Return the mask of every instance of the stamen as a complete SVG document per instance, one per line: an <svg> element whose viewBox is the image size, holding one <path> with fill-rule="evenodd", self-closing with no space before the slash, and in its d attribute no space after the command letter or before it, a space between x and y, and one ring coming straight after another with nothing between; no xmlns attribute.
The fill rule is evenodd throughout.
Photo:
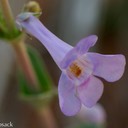
<svg viewBox="0 0 128 128"><path fill-rule="evenodd" d="M71 63L68 67L66 71L66 72L70 79L71 79L76 82L74 83L77 84L78 82L78 86L79 85L85 81L92 73L93 69L92 71L93 67L93 65L92 65L90 60L85 56L83 56L85 55L81 56Z"/></svg>
<svg viewBox="0 0 128 128"><path fill-rule="evenodd" d="M69 67L70 72L76 77L80 77L81 73L82 73L82 70L80 66L75 62L73 62Z"/></svg>

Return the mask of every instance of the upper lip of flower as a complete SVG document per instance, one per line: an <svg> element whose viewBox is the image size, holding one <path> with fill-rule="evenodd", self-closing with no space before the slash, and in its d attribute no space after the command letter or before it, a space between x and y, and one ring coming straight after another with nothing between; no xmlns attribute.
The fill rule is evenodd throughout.
<svg viewBox="0 0 128 128"><path fill-rule="evenodd" d="M29 17L26 13L27 17L20 15L17 20L18 24L19 25L25 29L28 33L38 38L47 49L55 61L56 63L62 71L62 74L59 81L59 88L58 86L59 95L60 107L64 114L70 116L74 115L79 111L81 106L81 101L85 106L89 107L93 106L99 99L101 97L103 90L103 83L97 78L95 76L101 77L110 82L112 82L116 81L122 77L125 67L125 62L126 64L125 58L124 56L120 54L116 55L103 55L96 53L92 53L88 52L89 48L93 46L96 42L97 40L97 36L93 35L87 37L79 41L77 45L74 48L61 40L53 34L48 30L45 27L39 20L32 16L32 14L29 14ZM80 85L76 87L75 85Z"/></svg>

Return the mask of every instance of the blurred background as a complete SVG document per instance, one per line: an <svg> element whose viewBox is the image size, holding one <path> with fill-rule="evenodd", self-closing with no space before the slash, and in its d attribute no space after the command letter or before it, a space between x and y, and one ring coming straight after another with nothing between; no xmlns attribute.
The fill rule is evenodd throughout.
<svg viewBox="0 0 128 128"><path fill-rule="evenodd" d="M37 0L40 4L43 12L40 19L47 28L60 38L69 44L74 45L82 38L91 34L95 34L98 35L99 39L97 43L91 50L92 51L104 54L116 54L120 53L125 55L126 59L128 59L128 0ZM0 104L0 122L13 122L15 128L47 128L45 125L45 119L41 118L31 106L18 98L18 85L16 77L16 60L14 52L12 48L7 44L0 40ZM128 71L127 66L125 72L123 76L119 81L112 83L108 83L103 80L104 84L104 92L102 97L99 102L104 109L106 117L105 120L106 124L106 128L128 128ZM45 48L34 38L31 40L28 38L25 42L35 47L40 53L47 67L53 81L54 81L54 85L58 86L59 75L60 77L60 71ZM75 128L75 124L79 123L81 119L78 117L68 117L64 116L59 107L58 102L58 97L56 97L51 104L51 111L53 115L58 128ZM10 3L15 16L21 11L22 7L28 0L9 0Z"/></svg>

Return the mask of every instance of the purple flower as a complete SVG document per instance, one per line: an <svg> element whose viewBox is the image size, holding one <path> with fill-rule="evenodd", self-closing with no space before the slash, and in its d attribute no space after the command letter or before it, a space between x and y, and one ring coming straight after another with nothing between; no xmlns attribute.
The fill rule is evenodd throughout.
<svg viewBox="0 0 128 128"><path fill-rule="evenodd" d="M77 114L77 116L81 121L90 124L88 123L92 124L99 125L97 126L104 125L106 122L106 114L105 110L102 105L101 105L97 103L97 105L96 103L93 107L89 108L86 107L82 105L80 112Z"/></svg>
<svg viewBox="0 0 128 128"><path fill-rule="evenodd" d="M125 58L124 56L120 54L116 55L103 55L101 54L88 52L89 48L95 45L95 44L97 40L97 36L93 35L86 37L79 41L75 47L73 47L66 43L61 40L53 34L36 18L29 13L23 13L25 14L20 14L17 18L17 23L20 27L21 28L25 29L28 33L32 35L42 42L42 43L47 49L62 72L59 82L58 90L59 92L59 101L60 107L63 113L68 116L72 116L76 114L80 109L83 103L86 107L90 107L94 106L101 96L103 91L103 85L102 81L98 78L96 76L104 78L106 81L113 82L119 80L123 74L125 66Z"/></svg>

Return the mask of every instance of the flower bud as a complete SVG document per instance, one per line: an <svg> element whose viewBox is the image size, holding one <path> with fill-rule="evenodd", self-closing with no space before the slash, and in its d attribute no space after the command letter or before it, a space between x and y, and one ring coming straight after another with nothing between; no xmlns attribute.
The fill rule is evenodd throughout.
<svg viewBox="0 0 128 128"><path fill-rule="evenodd" d="M26 4L25 5L23 9L23 12L26 12L39 13L40 15L41 11L42 11L40 6L39 3L38 3L35 1L30 1Z"/></svg>

